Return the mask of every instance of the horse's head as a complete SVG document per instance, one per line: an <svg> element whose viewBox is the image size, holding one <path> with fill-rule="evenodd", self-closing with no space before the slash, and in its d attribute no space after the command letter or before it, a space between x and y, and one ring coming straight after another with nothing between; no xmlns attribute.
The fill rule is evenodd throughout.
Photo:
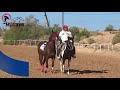
<svg viewBox="0 0 120 90"><path fill-rule="evenodd" d="M56 41L54 40L58 39L58 34L56 32L52 31L52 33L49 38L49 41Z"/></svg>
<svg viewBox="0 0 120 90"><path fill-rule="evenodd" d="M74 48L74 37L68 37L67 46L67 47L71 52Z"/></svg>

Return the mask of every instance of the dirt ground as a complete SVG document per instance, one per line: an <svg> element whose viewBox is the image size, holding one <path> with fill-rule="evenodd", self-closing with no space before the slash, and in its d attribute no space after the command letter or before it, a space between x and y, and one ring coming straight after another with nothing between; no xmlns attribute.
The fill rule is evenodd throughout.
<svg viewBox="0 0 120 90"><path fill-rule="evenodd" d="M49 60L49 69L48 73L42 73L40 70L40 64L39 64L37 48L36 46L18 46L0 45L0 51L1 51L5 54L11 57L12 58L23 61L27 61L29 62L30 70L29 77L22 77L9 74L0 70L0 78L120 78L120 54L118 53L113 52L97 51L92 50L85 48L76 47L77 58L76 59L72 59L71 66L70 75L68 75L65 73L61 73L60 70L59 64L59 60L56 59L55 62L55 73L51 73L51 60ZM67 66L67 61L66 64Z"/></svg>

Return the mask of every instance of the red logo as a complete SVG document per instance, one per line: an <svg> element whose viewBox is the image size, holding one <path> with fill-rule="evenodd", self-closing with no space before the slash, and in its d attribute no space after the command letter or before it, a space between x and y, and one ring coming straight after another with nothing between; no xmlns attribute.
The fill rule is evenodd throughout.
<svg viewBox="0 0 120 90"><path fill-rule="evenodd" d="M12 19L11 15L9 14L3 14L2 19L3 22L6 23L11 23Z"/></svg>

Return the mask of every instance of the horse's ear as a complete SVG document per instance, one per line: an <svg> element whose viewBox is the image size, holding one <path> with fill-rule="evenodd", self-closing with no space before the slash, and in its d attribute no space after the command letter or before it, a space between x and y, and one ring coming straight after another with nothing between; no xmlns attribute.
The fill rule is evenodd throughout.
<svg viewBox="0 0 120 90"><path fill-rule="evenodd" d="M54 33L54 30L52 30L52 33Z"/></svg>
<svg viewBox="0 0 120 90"><path fill-rule="evenodd" d="M53 34L53 29L52 32Z"/></svg>

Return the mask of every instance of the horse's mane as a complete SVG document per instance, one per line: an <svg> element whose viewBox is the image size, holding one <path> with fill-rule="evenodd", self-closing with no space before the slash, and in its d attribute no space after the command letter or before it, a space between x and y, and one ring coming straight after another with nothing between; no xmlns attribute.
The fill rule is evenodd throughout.
<svg viewBox="0 0 120 90"><path fill-rule="evenodd" d="M59 36L58 35L56 32L52 32L49 38L49 42L53 40L51 39Z"/></svg>

